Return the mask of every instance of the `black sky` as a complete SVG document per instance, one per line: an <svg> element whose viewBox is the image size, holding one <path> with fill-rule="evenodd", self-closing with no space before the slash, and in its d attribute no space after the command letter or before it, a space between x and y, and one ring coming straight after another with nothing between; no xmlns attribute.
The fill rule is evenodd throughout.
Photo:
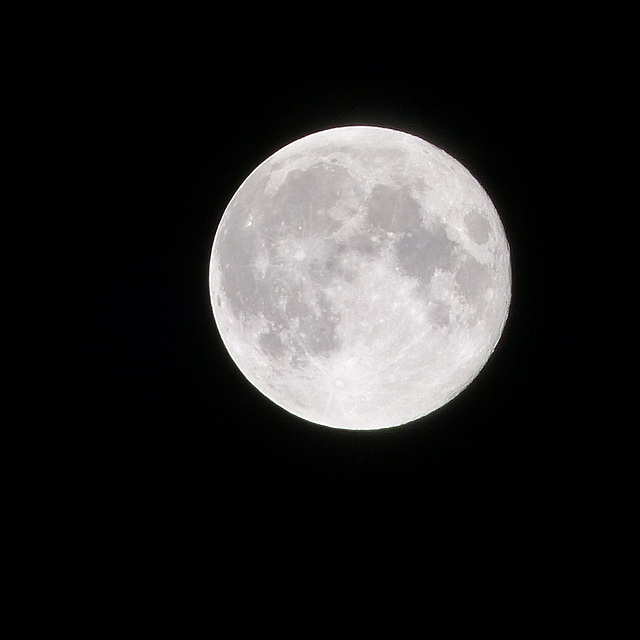
<svg viewBox="0 0 640 640"><path fill-rule="evenodd" d="M584 532L603 531L603 476L609 471L598 420L597 384L583 346L599 342L588 316L591 225L590 161L584 140L593 112L607 74L597 66L597 47L588 37L564 38L562 28L524 33L516 29L463 37L452 30L431 36L427 25L367 25L318 29L272 30L257 22L246 30L215 24L209 34L107 26L83 35L84 46L64 55L72 78L59 135L74 138L72 171L78 171L61 262L66 267L55 315L64 337L61 395L67 418L80 427L76 454L97 486L88 503L120 548L178 546L188 554L191 539L218 555L307 562L312 558L376 557L376 562L422 561L445 543L476 556L487 553L507 564L563 555L577 566ZM289 142L323 128L364 123L401 129L429 140L460 160L484 186L499 211L512 249L513 299L503 338L486 368L465 392L434 414L402 428L364 433L327 429L294 418L261 396L236 369L221 343L210 310L207 277L209 254L217 224L231 196L255 165Z"/></svg>

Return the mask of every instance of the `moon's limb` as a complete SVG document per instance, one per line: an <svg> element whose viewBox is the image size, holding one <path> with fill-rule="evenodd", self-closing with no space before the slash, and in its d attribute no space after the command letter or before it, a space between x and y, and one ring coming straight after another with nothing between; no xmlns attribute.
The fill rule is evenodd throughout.
<svg viewBox="0 0 640 640"><path fill-rule="evenodd" d="M297 416L328 426L352 429L373 429L399 425L427 414L445 404L467 386L485 364L500 337L508 312L511 285L509 247L498 215L485 191L464 167L439 148L409 134L375 127L347 127L315 133L284 147L259 166L241 185L224 213L214 241L210 267L210 289L214 315L224 343L240 370L267 397Z"/></svg>

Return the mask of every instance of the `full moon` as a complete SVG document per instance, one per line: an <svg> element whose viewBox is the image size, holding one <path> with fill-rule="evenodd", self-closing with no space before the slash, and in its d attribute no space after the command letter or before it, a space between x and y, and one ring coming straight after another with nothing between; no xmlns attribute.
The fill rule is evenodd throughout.
<svg viewBox="0 0 640 640"><path fill-rule="evenodd" d="M210 264L209 283L213 314L224 345L241 372L265 396L290 413L317 424L343 429L368 430L399 426L429 414L457 396L479 373L496 347L506 321L511 295L510 251L503 227L489 196L466 168L443 150L422 139L400 131L370 126L349 126L320 131L286 145L263 162L243 182L225 210L214 238Z"/></svg>

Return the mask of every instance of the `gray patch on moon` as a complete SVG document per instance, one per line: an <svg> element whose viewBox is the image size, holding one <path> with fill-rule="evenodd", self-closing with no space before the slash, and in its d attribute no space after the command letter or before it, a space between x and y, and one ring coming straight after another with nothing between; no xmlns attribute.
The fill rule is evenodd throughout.
<svg viewBox="0 0 640 640"><path fill-rule="evenodd" d="M436 269L451 270L455 264L454 252L458 245L449 239L443 226L438 226L429 230L421 226L416 226L399 239L396 245L397 260L404 273L411 277L416 278L423 283L428 284Z"/></svg>
<svg viewBox="0 0 640 640"><path fill-rule="evenodd" d="M255 281L255 276L252 270L251 265L255 243L254 231L244 231L242 227L237 225L225 225L224 232L224 242L220 242L218 248L221 280L221 284L234 314L238 319L243 311L253 311L259 309L260 303L247 288L247 284Z"/></svg>
<svg viewBox="0 0 640 640"><path fill-rule="evenodd" d="M276 359L280 360L283 356L285 352L285 346L282 341L280 332L270 331L268 333L264 333L259 336L259 344L262 351Z"/></svg>
<svg viewBox="0 0 640 640"><path fill-rule="evenodd" d="M272 203L274 207L282 216L294 216L286 219L294 223L297 217L313 214L331 207L341 198L342 185L349 179L350 174L343 166L319 162L305 170L293 169L288 173L284 182L273 196Z"/></svg>
<svg viewBox="0 0 640 640"><path fill-rule="evenodd" d="M436 325L440 327L445 327L449 326L450 320L450 306L440 301L437 300L429 303L428 308L430 320Z"/></svg>
<svg viewBox="0 0 640 640"><path fill-rule="evenodd" d="M482 306L484 301L484 295L491 282L491 278L487 269L467 253L462 263L455 272L455 279L460 289L462 295L467 302L475 306Z"/></svg>
<svg viewBox="0 0 640 640"><path fill-rule="evenodd" d="M369 219L376 225L387 231L394 232L401 232L416 227L420 222L420 206L410 195L406 187L394 188L379 183L373 189L367 201Z"/></svg>
<svg viewBox="0 0 640 640"><path fill-rule="evenodd" d="M265 310L263 317L272 327L278 327L258 336L260 348L282 364L288 361L291 365L291 357L295 356L296 366L302 366L311 357L324 357L340 349L341 343L336 330L341 318L340 314L333 312L326 297L321 292L310 301L306 291L291 288L281 300L281 304L273 304Z"/></svg>
<svg viewBox="0 0 640 640"><path fill-rule="evenodd" d="M339 350L341 346L341 342L336 331L336 327L340 323L341 315L331 311L328 300L322 294L318 300L319 308L316 312L302 317L299 328L300 334L308 339L308 350L311 355L316 356L326 356Z"/></svg>
<svg viewBox="0 0 640 640"><path fill-rule="evenodd" d="M480 245L484 244L489 240L490 226L484 216L476 210L472 210L466 215L464 220L469 236L475 243Z"/></svg>
<svg viewBox="0 0 640 640"><path fill-rule="evenodd" d="M344 244L333 241L327 242L325 258L322 262L318 261L311 264L309 270L309 275L313 282L320 286L326 287L339 285L340 282L351 282L354 278L356 274L356 266L359 262L358 255L359 251L351 246L348 247Z"/></svg>

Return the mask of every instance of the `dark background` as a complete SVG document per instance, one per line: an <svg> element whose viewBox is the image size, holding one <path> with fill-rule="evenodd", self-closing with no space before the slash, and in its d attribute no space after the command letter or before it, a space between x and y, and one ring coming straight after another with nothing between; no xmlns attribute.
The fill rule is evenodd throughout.
<svg viewBox="0 0 640 640"><path fill-rule="evenodd" d="M67 422L79 428L72 445L73 484L88 493L76 506L87 538L99 540L105 556L169 554L193 558L211 554L219 565L272 563L280 568L312 564L429 566L444 556L451 562L485 561L494 567L554 567L557 579L589 573L608 556L601 546L615 524L605 481L612 465L602 432L600 385L590 354L601 348L592 309L593 187L593 158L586 143L600 135L592 122L609 79L588 25L550 23L542 18L486 30L433 24L418 14L398 21L300 22L254 19L251 24L223 17L190 27L114 19L96 22L64 50L49 98L65 101L56 130L69 157L69 211L58 258L64 269L51 312L61 334L59 396ZM211 244L222 213L241 182L260 162L287 143L321 129L357 123L397 128L429 140L460 160L484 186L500 213L512 251L513 299L504 335L489 363L466 391L432 415L397 429L359 433L325 428L294 418L262 396L241 376L221 343L210 308L207 277Z"/></svg>

